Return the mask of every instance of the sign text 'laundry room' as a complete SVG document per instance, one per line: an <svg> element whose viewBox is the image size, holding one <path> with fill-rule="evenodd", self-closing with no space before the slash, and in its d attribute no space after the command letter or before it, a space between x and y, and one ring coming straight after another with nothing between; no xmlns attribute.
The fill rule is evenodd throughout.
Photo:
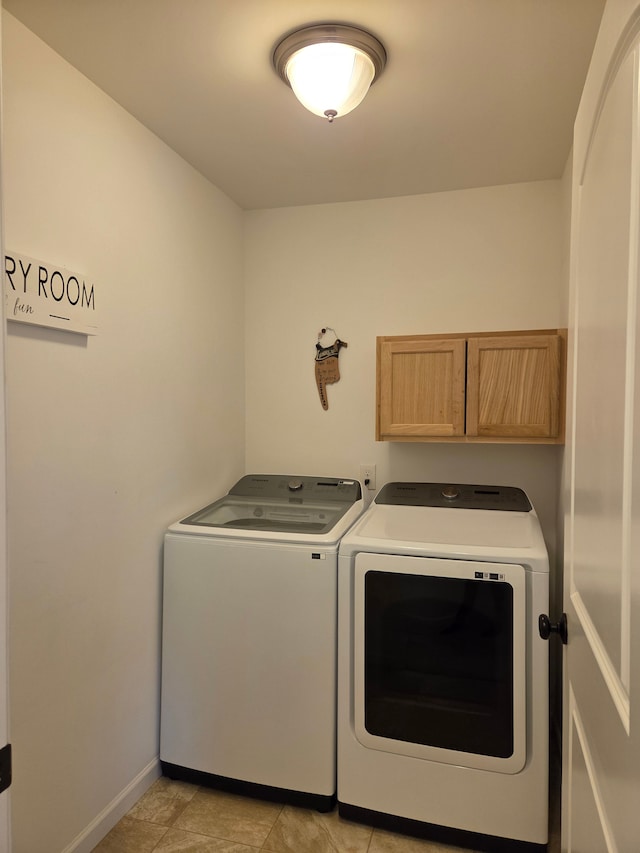
<svg viewBox="0 0 640 853"><path fill-rule="evenodd" d="M66 330L87 335L97 334L95 285L86 281L84 276L42 261L10 251L5 256L4 284L7 319L14 321Z"/></svg>

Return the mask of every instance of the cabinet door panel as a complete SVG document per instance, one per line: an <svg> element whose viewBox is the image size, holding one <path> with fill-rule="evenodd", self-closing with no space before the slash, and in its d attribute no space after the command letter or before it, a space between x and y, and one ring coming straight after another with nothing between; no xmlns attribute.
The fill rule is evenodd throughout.
<svg viewBox="0 0 640 853"><path fill-rule="evenodd" d="M553 438L559 435L560 427L559 403L560 397L560 337L556 335L514 336L469 338L467 360L467 436L531 437Z"/></svg>
<svg viewBox="0 0 640 853"><path fill-rule="evenodd" d="M463 339L437 340L389 341L380 344L379 402L380 408L380 437L443 436L464 436L465 344Z"/></svg>

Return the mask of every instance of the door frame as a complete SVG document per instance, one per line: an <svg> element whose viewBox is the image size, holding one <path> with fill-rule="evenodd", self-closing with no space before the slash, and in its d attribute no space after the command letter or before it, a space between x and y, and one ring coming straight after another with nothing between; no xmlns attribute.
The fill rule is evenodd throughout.
<svg viewBox="0 0 640 853"><path fill-rule="evenodd" d="M6 422L6 333L5 300L3 294L0 303L0 322L2 330L0 342L0 748L7 744L9 739L8 684L8 590L6 500L7 483ZM0 795L0 853L11 853L10 813L10 788L6 788ZM2 100L0 95L0 257L4 260L4 220L2 178L2 129L3 123ZM0 1L0 94L2 90L2 5Z"/></svg>

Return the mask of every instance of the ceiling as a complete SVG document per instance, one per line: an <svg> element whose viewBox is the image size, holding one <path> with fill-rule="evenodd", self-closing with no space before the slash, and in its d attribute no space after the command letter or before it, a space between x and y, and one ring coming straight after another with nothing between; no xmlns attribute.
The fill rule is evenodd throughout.
<svg viewBox="0 0 640 853"><path fill-rule="evenodd" d="M188 161L243 208L251 209L388 197L559 178L571 148L572 127L605 0L4 0L4 7ZM321 22L351 23L370 30L386 44L388 65L356 111L331 123L306 112L270 65L271 50L282 35L302 25Z"/></svg>

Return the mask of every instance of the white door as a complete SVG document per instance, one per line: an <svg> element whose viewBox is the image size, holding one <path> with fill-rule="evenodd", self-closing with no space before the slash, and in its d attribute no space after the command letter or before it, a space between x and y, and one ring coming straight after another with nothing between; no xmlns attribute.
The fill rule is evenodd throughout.
<svg viewBox="0 0 640 853"><path fill-rule="evenodd" d="M565 609L568 615L569 639L565 655L562 835L563 852L577 853L638 853L640 846L640 303L638 296L640 216L640 0L608 0L577 119L574 143L571 270L572 284L572 315L570 325L569 417L571 425L567 450L565 557Z"/></svg>
<svg viewBox="0 0 640 853"><path fill-rule="evenodd" d="M7 653L7 566L6 509L5 392L5 369L4 348L5 332L4 295L0 292L0 475L0 790L4 789L0 795L0 853L8 853L11 849L9 823L9 789L4 786L10 779L10 765L6 760L8 754L6 745L8 740ZM2 222L2 207L0 194L0 259L4 260L4 244Z"/></svg>

